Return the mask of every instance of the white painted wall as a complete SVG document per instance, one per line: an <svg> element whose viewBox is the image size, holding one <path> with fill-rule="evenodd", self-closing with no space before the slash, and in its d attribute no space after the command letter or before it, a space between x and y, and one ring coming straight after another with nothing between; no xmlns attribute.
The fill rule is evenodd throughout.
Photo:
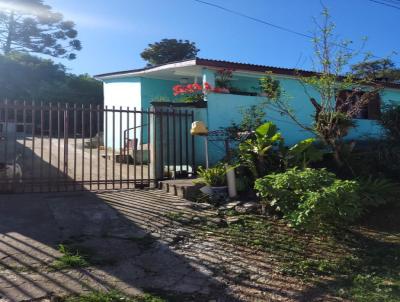
<svg viewBox="0 0 400 302"><path fill-rule="evenodd" d="M141 78L125 78L122 80L111 80L104 82L103 86L104 92L104 107L112 110L113 106L117 109L123 108L132 110L136 107L138 111L141 107ZM117 151L120 147L120 141L123 148L124 144L121 138L123 139L123 132L128 128L127 117L127 113L121 113L116 112L114 113L108 112L104 118L105 126L107 129L107 142L106 139L106 128L104 135L104 144L108 147L113 147L113 137L115 133L114 145ZM129 127L133 127L134 123L134 113L129 113ZM140 114L136 114L136 126L141 124ZM133 131L130 131L129 138L133 139ZM114 123L114 127L115 131L113 131L113 121ZM107 125L106 122L106 117L107 119ZM121 125L121 120L122 122L122 128Z"/></svg>

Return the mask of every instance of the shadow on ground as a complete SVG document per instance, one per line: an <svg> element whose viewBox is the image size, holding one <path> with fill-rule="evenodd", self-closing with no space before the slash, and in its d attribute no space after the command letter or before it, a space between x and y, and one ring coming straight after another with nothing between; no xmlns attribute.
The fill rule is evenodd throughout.
<svg viewBox="0 0 400 302"><path fill-rule="evenodd" d="M311 301L310 297L318 299L319 294L295 277L285 276L277 269L275 256L250 247L238 246L234 242L221 240L215 232L208 233L201 230L193 223L184 223L196 217L201 218L214 214L211 210L196 206L190 202L157 190L127 190L101 193L81 192L28 193L22 194L0 195L0 301L23 301L48 297L52 295L72 295L97 290L117 289L125 293L134 295L146 291L154 292L173 301ZM62 255L57 248L61 243L85 255L90 265L84 268L57 270L53 268L54 261ZM279 251L280 257L302 252L287 243L277 241L273 243ZM52 175L59 173L56 166L43 162L42 169ZM336 252L333 246L330 252Z"/></svg>

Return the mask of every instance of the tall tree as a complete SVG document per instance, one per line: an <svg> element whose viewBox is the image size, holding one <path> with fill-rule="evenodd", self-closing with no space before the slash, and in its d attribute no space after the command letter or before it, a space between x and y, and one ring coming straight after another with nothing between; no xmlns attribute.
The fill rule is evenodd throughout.
<svg viewBox="0 0 400 302"><path fill-rule="evenodd" d="M19 51L44 54L49 56L76 59L75 51L81 50L81 43L77 38L78 32L74 29L75 25L72 21L64 21L63 14L52 11L51 6L44 4L44 0L2 0L0 3L0 49L4 54L8 54L14 51Z"/></svg>
<svg viewBox="0 0 400 302"><path fill-rule="evenodd" d="M14 52L7 56L0 55L0 102L6 99L13 101L31 101L33 100L47 102L101 104L103 99L102 83L86 75L77 75L66 73L66 68L60 64L56 64L52 61L48 59L44 59L27 54Z"/></svg>
<svg viewBox="0 0 400 302"><path fill-rule="evenodd" d="M389 83L393 83L400 82L400 68L396 67L394 62L390 59L380 59L376 60L373 60L355 64L351 66L351 71L356 77L360 78Z"/></svg>
<svg viewBox="0 0 400 302"><path fill-rule="evenodd" d="M303 76L299 73L299 80L309 98L310 103L314 109L314 121L312 125L306 123L297 116L290 103L291 99L281 88L278 81L269 76L264 77L261 82L262 89L268 96L266 103L280 113L287 116L300 127L312 133L322 141L332 152L337 164L341 169L346 163L346 159L355 144L347 142L346 137L351 129L355 127L354 117L358 116L364 109L377 103L382 86L378 83L367 78L363 79L356 78L351 74L343 75L346 69L351 65L351 61L357 59L360 53L349 48L351 41L337 41L334 31L335 25L331 20L328 11L324 8L322 24L317 23L317 30L313 41L315 53L314 57L317 65L313 76ZM362 63L369 59L368 54Z"/></svg>
<svg viewBox="0 0 400 302"><path fill-rule="evenodd" d="M197 54L200 50L197 48L195 43L188 40L164 39L159 42L156 42L152 44L149 44L147 48L141 53L141 57L148 62L148 65L157 65L164 64L172 62L195 58Z"/></svg>

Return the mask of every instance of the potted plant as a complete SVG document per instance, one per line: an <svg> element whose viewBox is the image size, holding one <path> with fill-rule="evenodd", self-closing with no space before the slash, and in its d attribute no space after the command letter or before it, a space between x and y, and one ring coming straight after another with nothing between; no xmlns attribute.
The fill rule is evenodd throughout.
<svg viewBox="0 0 400 302"><path fill-rule="evenodd" d="M173 88L173 92L174 96L181 96L181 101L187 103L195 103L204 102L205 94L212 90L211 86L207 83L204 83L204 87L201 85L197 83L190 83L192 84L182 85L175 85Z"/></svg>
<svg viewBox="0 0 400 302"><path fill-rule="evenodd" d="M232 77L233 75L233 71L229 69L222 69L224 70L219 70L216 74L215 80L215 84L216 86L213 92L218 93L230 93L231 83Z"/></svg>
<svg viewBox="0 0 400 302"><path fill-rule="evenodd" d="M197 171L198 171L199 179L194 182L206 185L201 190L204 194L209 195L211 200L216 201L222 201L227 199L228 193L227 183L226 176L227 171L225 166L221 162L213 167L206 169L200 166Z"/></svg>

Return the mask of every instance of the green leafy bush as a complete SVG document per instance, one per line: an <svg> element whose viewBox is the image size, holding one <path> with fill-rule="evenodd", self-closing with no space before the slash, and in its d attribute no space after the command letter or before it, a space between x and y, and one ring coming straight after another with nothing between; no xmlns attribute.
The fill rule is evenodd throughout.
<svg viewBox="0 0 400 302"><path fill-rule="evenodd" d="M226 184L226 167L221 163L218 164L211 168L206 169L200 166L197 170L198 174L200 178L195 182L197 183L202 183L212 187L216 187L225 186Z"/></svg>
<svg viewBox="0 0 400 302"><path fill-rule="evenodd" d="M378 178L374 179L370 176L369 178L360 180L360 189L359 193L362 198L362 202L363 206L368 207L375 207L387 204L392 203L398 202L400 194L400 184L392 181L385 178Z"/></svg>
<svg viewBox="0 0 400 302"><path fill-rule="evenodd" d="M278 212L294 226L312 229L315 229L329 225L338 225L351 222L358 218L362 213L362 209L359 196L359 186L356 181L342 180L337 179L335 175L323 169L320 170L308 168L301 170L294 168L282 173L275 173L256 180L255 184L255 188L263 200Z"/></svg>
<svg viewBox="0 0 400 302"><path fill-rule="evenodd" d="M239 145L239 159L240 163L248 168L255 179L266 174L267 172L276 170L277 163L279 165L280 160L276 149L282 149L283 145L283 139L276 126L276 125L271 122L267 122L258 127L255 131L254 136L246 140Z"/></svg>
<svg viewBox="0 0 400 302"><path fill-rule="evenodd" d="M299 167L304 168L308 167L310 163L321 161L323 158L324 152L320 149L315 146L316 139L312 138L308 138L301 141L289 148L285 153L285 161L287 167Z"/></svg>
<svg viewBox="0 0 400 302"><path fill-rule="evenodd" d="M239 144L238 158L241 165L247 168L250 172L254 179L264 176L268 173L281 171L289 167L297 167L306 168L309 164L322 160L324 152L316 146L314 138L305 139L290 147L284 146L284 140L276 125L271 122L266 122L257 128L252 136Z"/></svg>
<svg viewBox="0 0 400 302"><path fill-rule="evenodd" d="M390 103L384 105L383 108L379 121L386 131L386 134L388 138L398 141L400 140L400 105L394 102L390 102Z"/></svg>
<svg viewBox="0 0 400 302"><path fill-rule="evenodd" d="M349 160L349 164L353 170L355 175L366 178L370 177L379 178L388 178L394 180L400 181L400 143L394 140L386 140L372 139L370 140L357 142L364 148L361 148L352 154Z"/></svg>

